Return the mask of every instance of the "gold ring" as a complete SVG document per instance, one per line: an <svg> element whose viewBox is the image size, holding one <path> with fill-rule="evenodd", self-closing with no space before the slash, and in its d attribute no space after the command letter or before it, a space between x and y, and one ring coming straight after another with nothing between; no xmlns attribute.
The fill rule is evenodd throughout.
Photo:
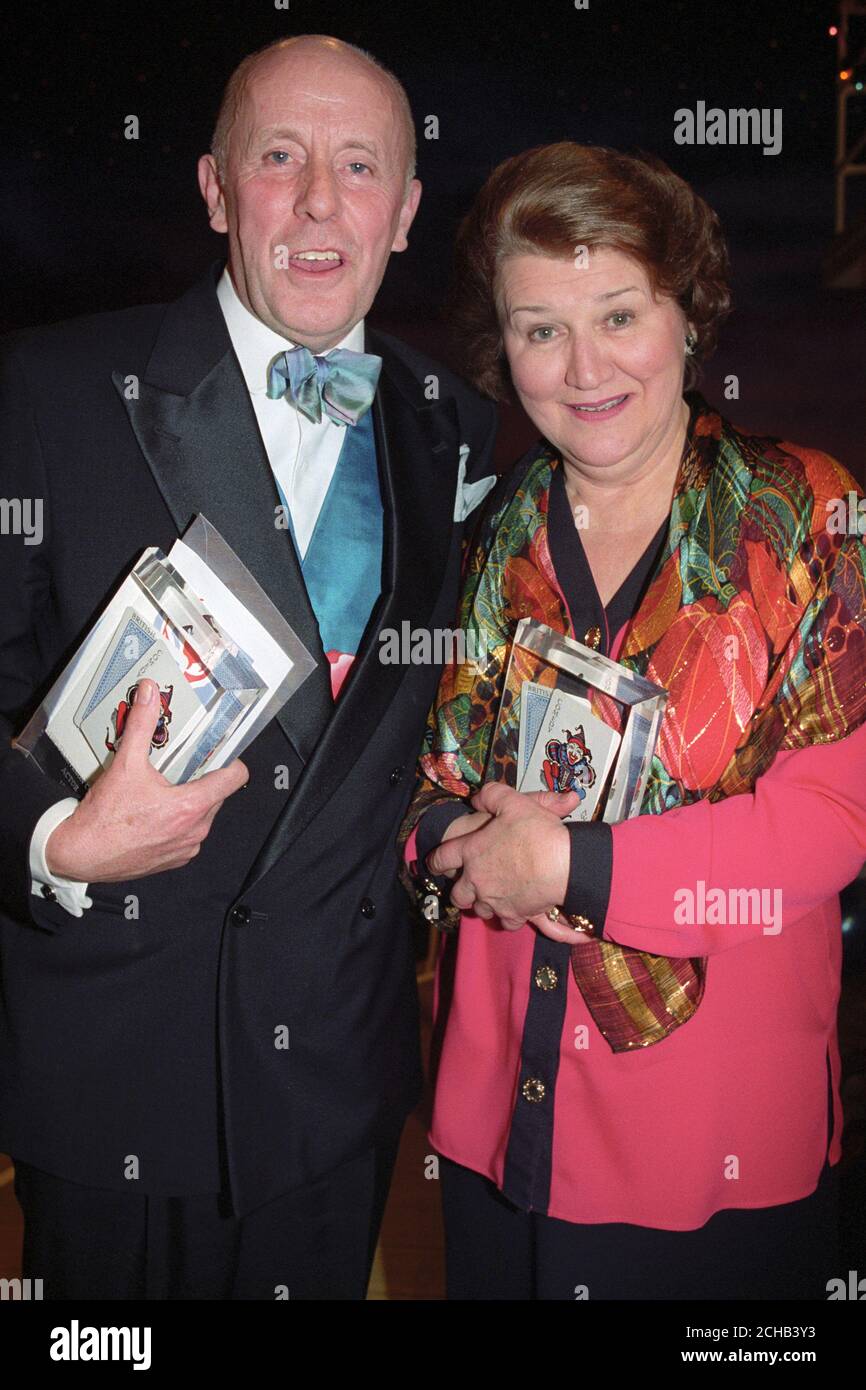
<svg viewBox="0 0 866 1390"><path fill-rule="evenodd" d="M554 906L547 912L547 916L550 921L557 924L561 914L559 906Z"/></svg>

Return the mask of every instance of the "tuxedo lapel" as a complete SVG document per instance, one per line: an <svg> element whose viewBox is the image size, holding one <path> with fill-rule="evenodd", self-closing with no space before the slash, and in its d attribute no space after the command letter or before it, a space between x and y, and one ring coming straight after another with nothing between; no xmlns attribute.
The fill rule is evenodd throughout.
<svg viewBox="0 0 866 1390"><path fill-rule="evenodd" d="M382 356L383 365L374 406L374 425L385 515L385 553L383 559L383 591L373 611L360 648L325 731L292 796L250 872L243 891L262 877L340 786L355 749L361 748L375 736L407 670L402 664L382 663L380 633L408 622L411 629L426 628L441 586L453 535L453 512L459 462L458 426L453 400L426 402L423 386L387 342L368 332L366 348Z"/></svg>
<svg viewBox="0 0 866 1390"><path fill-rule="evenodd" d="M329 668L289 531L274 525L279 497L249 396L216 298L213 269L182 298L169 307L136 399L127 399L127 377L116 371L114 380L141 448L180 534L198 512L205 514L245 564L316 661L316 668L276 718L305 763L333 712Z"/></svg>

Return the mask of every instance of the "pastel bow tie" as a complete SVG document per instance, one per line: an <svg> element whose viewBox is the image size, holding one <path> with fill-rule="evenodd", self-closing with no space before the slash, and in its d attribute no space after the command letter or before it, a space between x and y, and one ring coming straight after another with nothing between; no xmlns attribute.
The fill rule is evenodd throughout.
<svg viewBox="0 0 866 1390"><path fill-rule="evenodd" d="M380 357L344 349L335 349L327 356L314 356L307 347L300 346L278 355L269 367L267 393L269 399L277 399L285 394L297 410L314 423L320 423L323 413L338 424L354 426L372 405L382 364Z"/></svg>

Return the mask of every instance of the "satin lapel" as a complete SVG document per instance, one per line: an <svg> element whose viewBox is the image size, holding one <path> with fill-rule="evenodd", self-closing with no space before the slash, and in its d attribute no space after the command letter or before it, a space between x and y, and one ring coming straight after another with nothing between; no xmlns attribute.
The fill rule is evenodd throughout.
<svg viewBox="0 0 866 1390"><path fill-rule="evenodd" d="M279 499L248 392L234 354L213 287L204 280L169 308L136 400L126 399L124 373L114 372L114 380L139 443L180 534L197 513L204 513L242 560L316 660L317 667L276 718L305 763L309 758L333 710L329 670L290 534L273 523Z"/></svg>
<svg viewBox="0 0 866 1390"><path fill-rule="evenodd" d="M408 622L411 629L426 628L442 584L453 533L453 515L459 463L458 425L453 400L431 403L424 400L423 385L389 347L370 334L367 348L383 357L383 368L373 409L377 451L385 512L384 588L371 617L356 660L335 707L334 714L280 819L249 874L245 890L268 872L291 842L339 789L350 761L346 751L363 746L375 735L405 675L406 666L382 663L380 633Z"/></svg>

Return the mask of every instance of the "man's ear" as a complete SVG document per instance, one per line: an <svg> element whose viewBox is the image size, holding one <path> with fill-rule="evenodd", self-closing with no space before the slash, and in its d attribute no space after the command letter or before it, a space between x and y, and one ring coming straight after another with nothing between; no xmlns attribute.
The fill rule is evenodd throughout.
<svg viewBox="0 0 866 1390"><path fill-rule="evenodd" d="M213 156L209 153L200 157L198 164L198 179L200 191L207 206L210 225L215 232L226 233L228 229L222 186Z"/></svg>
<svg viewBox="0 0 866 1390"><path fill-rule="evenodd" d="M408 232L416 214L422 191L421 182L417 179L413 179L410 185L409 191L401 209L397 228L391 250L397 252L405 250L408 245Z"/></svg>

